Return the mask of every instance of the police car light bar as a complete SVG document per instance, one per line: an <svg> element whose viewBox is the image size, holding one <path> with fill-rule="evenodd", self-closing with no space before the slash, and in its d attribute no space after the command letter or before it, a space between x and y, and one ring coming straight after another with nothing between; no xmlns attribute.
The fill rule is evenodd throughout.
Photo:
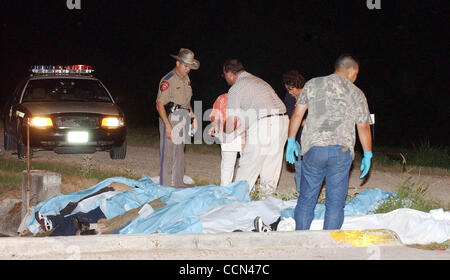
<svg viewBox="0 0 450 280"><path fill-rule="evenodd" d="M31 67L30 72L34 73L45 74L49 73L64 74L75 73L84 74L88 74L94 72L92 66L88 65L73 65L63 66L57 65L59 66L47 65L35 65Z"/></svg>

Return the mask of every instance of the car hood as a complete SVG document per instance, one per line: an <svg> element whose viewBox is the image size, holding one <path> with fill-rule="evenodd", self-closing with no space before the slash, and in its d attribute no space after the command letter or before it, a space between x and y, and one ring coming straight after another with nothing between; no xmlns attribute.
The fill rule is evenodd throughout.
<svg viewBox="0 0 450 280"><path fill-rule="evenodd" d="M93 113L107 115L120 115L120 110L117 105L112 103L92 102L31 102L27 103L22 103L22 106L28 110L31 115L47 115L61 113Z"/></svg>

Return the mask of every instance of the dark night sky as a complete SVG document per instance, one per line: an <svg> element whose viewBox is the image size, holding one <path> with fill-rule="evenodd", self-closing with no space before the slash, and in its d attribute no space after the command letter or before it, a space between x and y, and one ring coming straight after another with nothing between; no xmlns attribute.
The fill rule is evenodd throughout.
<svg viewBox="0 0 450 280"><path fill-rule="evenodd" d="M168 54L176 54L181 46L193 50L201 64L200 70L190 72L194 95L193 100L203 100L203 111L211 107L215 98L229 88L220 76L222 63L226 58L237 57L243 61L248 71L266 80L282 97L281 74L289 69L298 69L307 79L332 73L336 57L343 53L352 53L361 60L360 72L356 85L365 92L371 112L376 114L375 141L383 144L406 145L428 139L433 144L448 145L449 81L449 58L448 1L409 1L381 0L381 10L368 10L365 0L341 1L318 0L314 1L141 1L81 0L81 10L68 10L65 0L2 1L1 38L1 68L0 109L17 83L26 75L31 64L89 64L94 66L96 75L103 81L113 94L124 96L123 107L131 124L137 126L154 125L157 117L154 106L159 79L173 68L175 62Z"/></svg>

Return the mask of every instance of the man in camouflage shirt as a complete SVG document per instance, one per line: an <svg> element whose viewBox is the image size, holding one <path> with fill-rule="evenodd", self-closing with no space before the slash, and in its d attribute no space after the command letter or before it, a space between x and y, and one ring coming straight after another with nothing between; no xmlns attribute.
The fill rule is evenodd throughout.
<svg viewBox="0 0 450 280"><path fill-rule="evenodd" d="M286 151L286 160L291 163L295 162L295 156L299 156L295 140L296 134L306 110L308 110L308 117L302 133L301 142L303 160L300 187L300 193L294 215L296 222L296 230L304 230L309 229L314 216L314 210L324 177L326 180L326 207L324 225L324 229L340 229L344 219L344 209L347 192L350 167L354 158L355 130L356 125L360 141L364 151L364 156L361 166L362 173L361 178L365 176L370 168L370 160L372 156L372 141L370 127L371 120L367 102L363 92L353 84L359 71L359 65L355 58L349 55L343 55L337 59L334 73L328 76L315 78L306 83L300 96L290 121L288 140Z"/></svg>

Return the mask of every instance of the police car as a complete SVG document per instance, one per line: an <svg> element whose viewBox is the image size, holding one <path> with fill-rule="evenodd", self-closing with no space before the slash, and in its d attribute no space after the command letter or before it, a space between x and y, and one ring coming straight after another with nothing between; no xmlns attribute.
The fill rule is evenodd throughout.
<svg viewBox="0 0 450 280"><path fill-rule="evenodd" d="M36 65L32 67L30 76L19 84L6 104L2 113L4 125L4 150L17 150L18 157L23 158L27 156L28 134L29 138L30 153L42 150L52 150L57 153L65 154L70 153L93 153L97 151L109 151L110 159L124 159L127 151L125 116L107 89L100 80L93 76L93 68L87 65L53 66Z"/></svg>

